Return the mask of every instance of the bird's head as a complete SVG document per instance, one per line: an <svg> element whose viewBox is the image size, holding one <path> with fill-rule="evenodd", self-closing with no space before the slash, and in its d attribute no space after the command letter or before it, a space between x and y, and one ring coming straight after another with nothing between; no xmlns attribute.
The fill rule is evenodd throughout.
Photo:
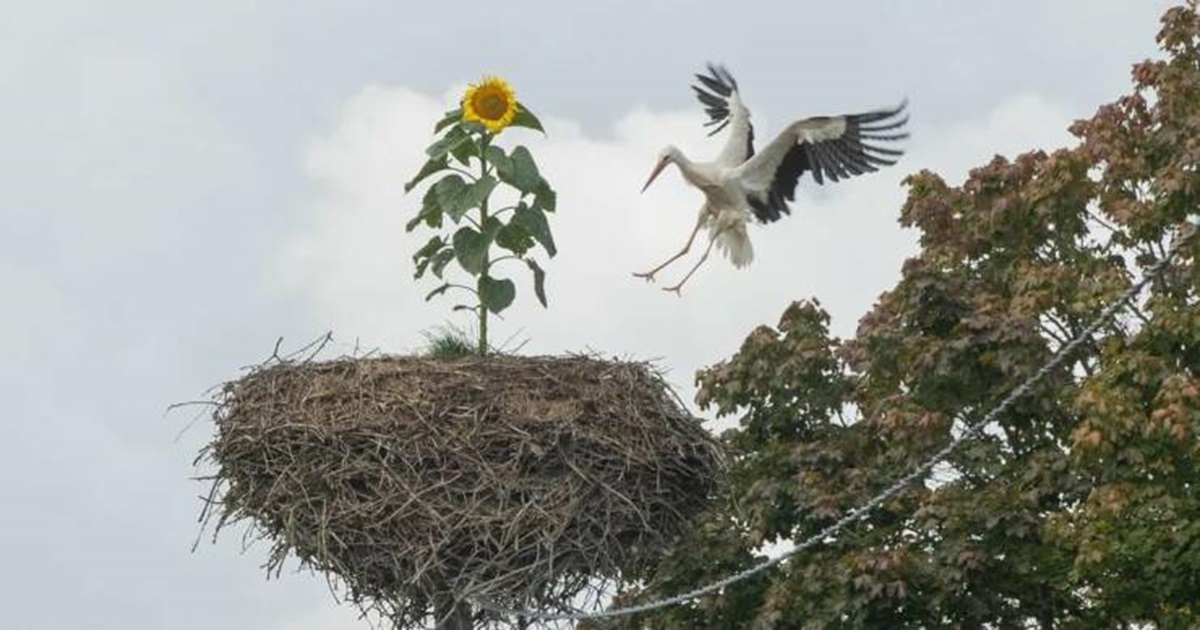
<svg viewBox="0 0 1200 630"><path fill-rule="evenodd" d="M668 163L677 162L681 154L678 148L670 144L662 150L652 171L641 192L644 192L666 167Z"/></svg>

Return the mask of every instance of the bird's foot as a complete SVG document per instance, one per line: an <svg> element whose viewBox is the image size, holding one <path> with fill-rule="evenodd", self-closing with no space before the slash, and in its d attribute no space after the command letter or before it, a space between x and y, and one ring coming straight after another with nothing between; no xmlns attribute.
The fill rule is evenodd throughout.
<svg viewBox="0 0 1200 630"><path fill-rule="evenodd" d="M671 287L665 287L661 290L668 292L674 292L678 297L682 297L681 290L683 283L681 283Z"/></svg>
<svg viewBox="0 0 1200 630"><path fill-rule="evenodd" d="M641 273L635 272L632 275L635 277L644 279L648 282L654 282L655 276L655 271Z"/></svg>

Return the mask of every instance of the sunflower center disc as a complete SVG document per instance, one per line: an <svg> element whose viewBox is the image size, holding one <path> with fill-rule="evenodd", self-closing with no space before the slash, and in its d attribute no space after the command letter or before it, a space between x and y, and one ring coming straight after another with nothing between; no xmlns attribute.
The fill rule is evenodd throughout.
<svg viewBox="0 0 1200 630"><path fill-rule="evenodd" d="M494 94L488 94L482 100L481 114L487 118L495 120L503 116L506 109L506 105L505 100L500 95Z"/></svg>

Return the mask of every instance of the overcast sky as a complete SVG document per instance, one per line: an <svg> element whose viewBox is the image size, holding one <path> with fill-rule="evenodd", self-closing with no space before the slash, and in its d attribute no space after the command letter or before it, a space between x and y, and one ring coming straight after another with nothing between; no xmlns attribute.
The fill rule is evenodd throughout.
<svg viewBox="0 0 1200 630"><path fill-rule="evenodd" d="M517 303L497 326L495 338L529 339L525 352L595 351L634 358L658 358L690 400L693 371L729 355L755 325L775 322L788 301L815 296L833 313L835 333L848 335L913 250L914 236L896 225L905 173L931 167L955 182L991 156L1069 143L1066 125L1127 90L1129 65L1153 53L1158 16L1172 3L1156 0L963 2L959 0L882 2L491 2L402 3L377 0L154 2L0 0L0 393L4 428L0 444L0 626L5 628L338 630L364 627L350 610L334 604L321 578L293 573L265 582L262 546L242 554L236 531L191 553L203 485L190 480L193 454L210 436L211 424L200 421L177 440L191 413L162 414L169 403L192 399L269 355L277 337L293 349L330 330L343 353L356 344L400 353L420 346L421 332L446 322L450 301L421 302L432 282L411 282L414 237L402 232L420 199L402 194L402 183L417 170L433 124L464 84L486 73L501 73L548 125L549 138L506 132L507 142L528 142L559 193L559 213L551 219L561 254L547 263L550 310L535 305L520 274ZM762 140L795 116L859 111L911 98L913 140L897 168L820 189L802 183L792 218L752 231L757 261L746 271L714 259L677 298L631 277L676 251L688 234L701 198L671 172L641 196L637 194L660 148L669 142L702 159L721 147L704 136L688 82L707 60L724 61L738 78ZM668 282L687 268L662 273Z"/></svg>

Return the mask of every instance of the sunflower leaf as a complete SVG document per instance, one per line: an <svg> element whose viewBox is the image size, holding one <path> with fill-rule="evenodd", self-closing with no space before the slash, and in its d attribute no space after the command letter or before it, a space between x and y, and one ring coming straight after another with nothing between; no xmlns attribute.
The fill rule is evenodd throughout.
<svg viewBox="0 0 1200 630"><path fill-rule="evenodd" d="M507 156L497 159L499 156L488 156L489 163L495 165L496 176L503 182L512 185L514 167L512 159Z"/></svg>
<svg viewBox="0 0 1200 630"><path fill-rule="evenodd" d="M536 297L544 307L548 307L545 291L544 283L546 274L536 262L532 259L524 259L534 275L534 288Z"/></svg>
<svg viewBox="0 0 1200 630"><path fill-rule="evenodd" d="M515 297L515 284L509 279L497 279L486 276L481 276L478 281L478 292L481 304L490 312L498 314L510 306Z"/></svg>
<svg viewBox="0 0 1200 630"><path fill-rule="evenodd" d="M525 105L518 102L518 108L511 124L512 126L521 127L537 130L545 134L545 130L539 120Z"/></svg>
<svg viewBox="0 0 1200 630"><path fill-rule="evenodd" d="M406 232L411 232L417 225L423 221L430 227L436 228L440 228L442 224L443 212L436 189L436 184L427 190L422 203L422 208L418 215L406 224Z"/></svg>
<svg viewBox="0 0 1200 630"><path fill-rule="evenodd" d="M494 241L498 234L504 226L504 223L498 218L494 216L490 216L483 224L483 232L487 239L489 244Z"/></svg>
<svg viewBox="0 0 1200 630"><path fill-rule="evenodd" d="M475 139L464 124L451 127L444 136L436 141L425 150L430 159L439 159L451 156L464 165L469 165L469 158L478 155L478 149Z"/></svg>
<svg viewBox="0 0 1200 630"><path fill-rule="evenodd" d="M417 268L413 278L419 278L423 276L427 268L430 264L434 255L439 249L443 248L446 244L441 236L434 236L423 246L415 252L412 258Z"/></svg>
<svg viewBox="0 0 1200 630"><path fill-rule="evenodd" d="M469 141L470 137L464 129L460 126L456 126L451 128L447 133L432 144L425 150L430 159L435 159L444 158L450 151L453 146L465 140Z"/></svg>
<svg viewBox="0 0 1200 630"><path fill-rule="evenodd" d="M416 269L414 273L414 279L418 279L423 276L430 263L430 258L426 258L416 262Z"/></svg>
<svg viewBox="0 0 1200 630"><path fill-rule="evenodd" d="M471 187L460 176L453 174L438 181L432 188L441 209L450 217L453 222L458 223L462 217L470 208L469 200L471 195Z"/></svg>
<svg viewBox="0 0 1200 630"><path fill-rule="evenodd" d="M429 258L446 244L441 236L434 236L427 241L426 244L416 251L412 257L415 262L423 258Z"/></svg>
<svg viewBox="0 0 1200 630"><path fill-rule="evenodd" d="M432 298L444 293L451 287L451 283L448 282L443 284L436 288L426 295L425 301L429 302Z"/></svg>
<svg viewBox="0 0 1200 630"><path fill-rule="evenodd" d="M467 210L478 207L487 199L498 182L495 178L490 175L485 175L469 186L471 187L465 196L463 201L467 206Z"/></svg>
<svg viewBox="0 0 1200 630"><path fill-rule="evenodd" d="M550 187L549 183L543 180L541 185L536 192L534 205L548 212L555 212L556 208L556 200L557 196L555 191Z"/></svg>
<svg viewBox="0 0 1200 630"><path fill-rule="evenodd" d="M443 278L443 273L446 266L449 262L455 259L455 252L452 247L448 246L435 254L431 259L430 266L430 271L439 279Z"/></svg>
<svg viewBox="0 0 1200 630"><path fill-rule="evenodd" d="M503 226L498 232L495 239L496 244L519 257L524 255L535 243L535 241L527 230L515 221Z"/></svg>
<svg viewBox="0 0 1200 630"><path fill-rule="evenodd" d="M453 307L451 311L477 311L479 306L472 305L458 304Z"/></svg>
<svg viewBox="0 0 1200 630"><path fill-rule="evenodd" d="M465 166L470 166L470 158L479 156L479 148L474 139L469 136L449 146L450 154L460 163Z"/></svg>
<svg viewBox="0 0 1200 630"><path fill-rule="evenodd" d="M457 224L467 212L482 205L497 184L497 180L488 174L473 182L468 183L456 174L447 176L434 185L438 202L443 210Z"/></svg>
<svg viewBox="0 0 1200 630"><path fill-rule="evenodd" d="M489 238L483 234L470 227L462 227L452 237L455 257L463 269L473 276L480 274L486 266L488 255Z"/></svg>
<svg viewBox="0 0 1200 630"><path fill-rule="evenodd" d="M423 198L421 214L425 214L425 223L429 227L437 229L442 227L445 214L438 193L431 187Z"/></svg>
<svg viewBox="0 0 1200 630"><path fill-rule="evenodd" d="M443 118L435 125L434 132L439 133L445 128L462 120L462 108L457 108L447 112Z"/></svg>
<svg viewBox="0 0 1200 630"><path fill-rule="evenodd" d="M547 219L543 211L539 208L529 206L521 201L515 210L512 221L523 228L544 247L551 257L556 256L556 249Z"/></svg>
<svg viewBox="0 0 1200 630"><path fill-rule="evenodd" d="M511 173L513 167L511 158L505 152L503 148L495 145L489 145L485 152L485 156L489 164L495 167L497 173ZM505 176L501 175L502 179Z"/></svg>
<svg viewBox="0 0 1200 630"><path fill-rule="evenodd" d="M523 146L518 146L511 153L511 168L506 171L498 171L502 181L511 185L523 194L535 193L543 181L536 164L529 150Z"/></svg>
<svg viewBox="0 0 1200 630"><path fill-rule="evenodd" d="M448 167L448 160L444 157L433 159L429 159L412 179L404 185L404 190L407 194L421 181L433 174Z"/></svg>

